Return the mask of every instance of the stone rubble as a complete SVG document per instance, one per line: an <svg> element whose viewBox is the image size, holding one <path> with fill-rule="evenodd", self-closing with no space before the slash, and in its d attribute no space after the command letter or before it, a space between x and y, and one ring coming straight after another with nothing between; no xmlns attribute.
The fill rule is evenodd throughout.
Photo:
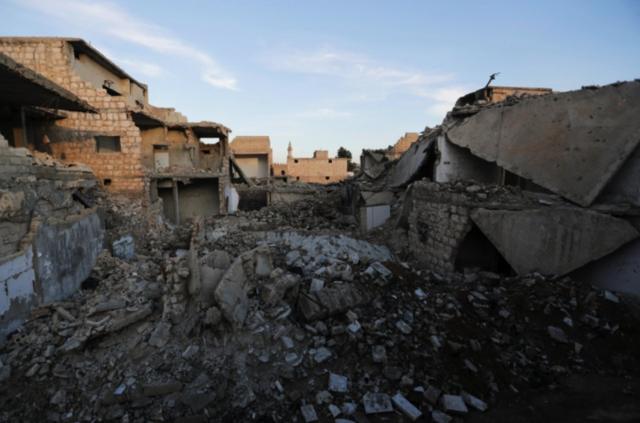
<svg viewBox="0 0 640 423"><path fill-rule="evenodd" d="M386 421L459 421L487 414L516 395L536 389L554 389L565 374L629 375L639 368L636 339L639 329L631 308L623 301L567 278L502 276L480 271L444 277L404 262L379 241L362 238L334 213L323 215L323 204L311 201L294 207L309 211L307 224L301 215L288 226L280 223L293 216L279 207L197 222L136 242L135 254L127 259L103 252L84 287L70 298L35 309L30 319L0 351L0 421L111 421L134 422L159 421L365 421L380 418ZM609 343L617 346L615 361L610 358ZM324 223L316 231L310 229L321 217Z"/></svg>

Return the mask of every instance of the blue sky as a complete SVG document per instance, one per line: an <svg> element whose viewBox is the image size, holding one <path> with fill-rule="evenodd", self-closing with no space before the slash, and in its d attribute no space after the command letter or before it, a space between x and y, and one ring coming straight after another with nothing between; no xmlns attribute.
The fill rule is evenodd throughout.
<svg viewBox="0 0 640 423"><path fill-rule="evenodd" d="M339 146L347 146L357 157L362 148L382 148L395 142L405 131L419 131L439 123L458 96L484 85L490 73L501 72L495 85L540 86L562 91L588 85L640 78L640 1L468 1L446 2L416 1L219 1L165 0L154 1L0 0L3 35L71 36L85 38L139 80L148 83L151 104L179 109L192 120L213 120L231 127L234 135L270 135L276 161L285 159L287 142L292 141L295 156L309 155L316 149L328 149L334 155Z"/></svg>

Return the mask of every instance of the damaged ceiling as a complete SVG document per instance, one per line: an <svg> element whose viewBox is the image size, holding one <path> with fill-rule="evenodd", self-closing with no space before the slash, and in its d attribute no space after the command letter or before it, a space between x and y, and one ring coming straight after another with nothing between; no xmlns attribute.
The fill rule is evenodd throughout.
<svg viewBox="0 0 640 423"><path fill-rule="evenodd" d="M449 141L459 146L467 148L475 155L492 162L521 177L528 179L585 207L591 204L603 188L634 150L640 141L640 81L634 81L597 88L526 98L512 105L488 107L447 130L447 136Z"/></svg>

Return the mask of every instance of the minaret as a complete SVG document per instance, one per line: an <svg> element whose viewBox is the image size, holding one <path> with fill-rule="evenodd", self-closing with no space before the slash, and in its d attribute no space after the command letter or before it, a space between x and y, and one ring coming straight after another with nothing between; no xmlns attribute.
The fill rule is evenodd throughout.
<svg viewBox="0 0 640 423"><path fill-rule="evenodd" d="M287 158L291 158L293 157L292 154L292 147L291 142L289 142L288 147L288 153Z"/></svg>

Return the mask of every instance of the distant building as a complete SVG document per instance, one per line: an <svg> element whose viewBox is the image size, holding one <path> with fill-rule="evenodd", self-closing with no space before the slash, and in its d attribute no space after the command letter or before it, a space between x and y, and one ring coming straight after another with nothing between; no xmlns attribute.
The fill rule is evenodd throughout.
<svg viewBox="0 0 640 423"><path fill-rule="evenodd" d="M273 164L272 168L274 177L284 179L288 181L298 181L310 183L327 184L341 181L347 178L348 174L347 164L349 159L345 158L329 157L328 151L324 150L318 150L314 152L313 157L307 158L293 157L291 142L289 143L287 160L286 164Z"/></svg>
<svg viewBox="0 0 640 423"><path fill-rule="evenodd" d="M404 152L408 150L411 145L416 142L420 134L416 132L407 132L386 152L386 156L391 160L398 159Z"/></svg>
<svg viewBox="0 0 640 423"><path fill-rule="evenodd" d="M230 145L232 151L238 164L245 174L247 176L251 178L268 178L271 172L272 158L272 151L270 143L270 138L267 136L237 136L232 141Z"/></svg>

